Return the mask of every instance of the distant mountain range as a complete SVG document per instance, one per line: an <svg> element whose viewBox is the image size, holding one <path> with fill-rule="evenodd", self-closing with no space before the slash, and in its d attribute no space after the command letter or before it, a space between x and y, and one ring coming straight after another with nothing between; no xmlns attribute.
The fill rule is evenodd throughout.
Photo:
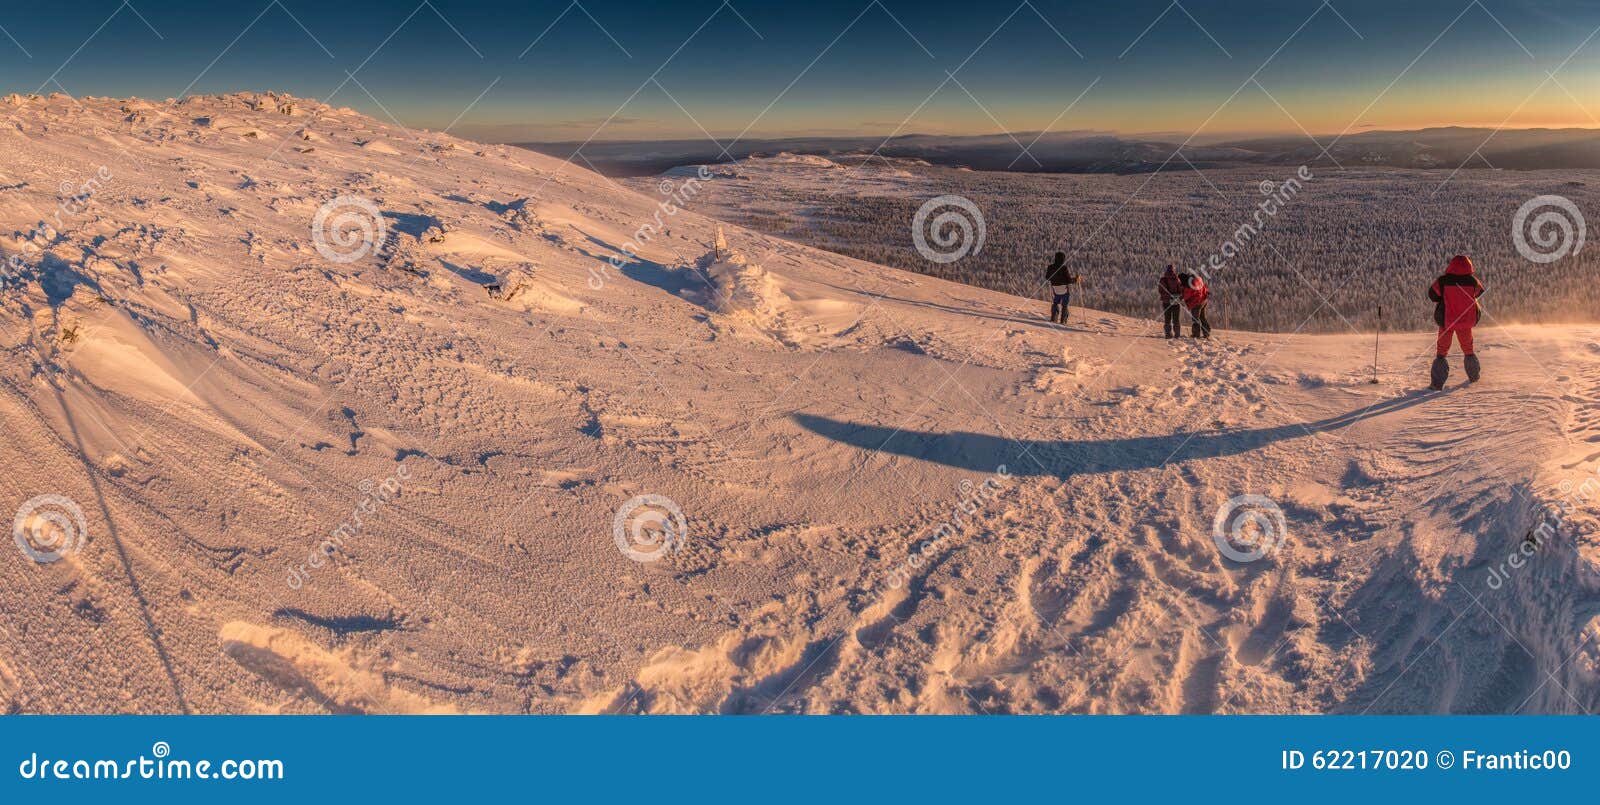
<svg viewBox="0 0 1600 805"><path fill-rule="evenodd" d="M1152 171L1177 158L1182 140L1129 137L1101 132L1080 131L1045 134L1029 133L971 136L906 135L885 139L873 137L795 138L740 141L724 152L707 140L520 143L516 145L560 158L571 158L582 145L581 161L611 176L652 175L678 165L713 163L778 152L836 157L877 153L885 157L921 159L936 165L984 170L1066 173L1136 173ZM1519 170L1600 168L1600 129L1539 129L1497 130L1485 128L1443 127L1408 131L1369 131L1336 137L1281 136L1182 146L1181 156L1200 168L1255 164L1388 167L1421 169L1490 168Z"/></svg>

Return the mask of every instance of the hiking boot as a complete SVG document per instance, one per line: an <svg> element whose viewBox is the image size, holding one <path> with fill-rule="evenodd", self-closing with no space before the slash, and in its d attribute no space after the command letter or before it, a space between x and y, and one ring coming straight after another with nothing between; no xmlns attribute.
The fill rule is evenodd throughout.
<svg viewBox="0 0 1600 805"><path fill-rule="evenodd" d="M1430 388L1441 391L1449 376L1449 368L1447 360L1444 356L1437 356L1434 361L1431 367L1431 381Z"/></svg>

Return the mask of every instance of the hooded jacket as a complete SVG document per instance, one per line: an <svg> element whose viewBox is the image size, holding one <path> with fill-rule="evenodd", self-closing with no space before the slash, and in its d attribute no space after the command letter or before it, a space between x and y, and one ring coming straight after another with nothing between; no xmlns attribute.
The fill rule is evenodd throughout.
<svg viewBox="0 0 1600 805"><path fill-rule="evenodd" d="M1046 269L1046 278L1048 283L1053 286L1069 286L1078 283L1078 277L1071 272L1066 263L1064 255L1058 254L1056 259Z"/></svg>
<svg viewBox="0 0 1600 805"><path fill-rule="evenodd" d="M1160 279L1158 285L1162 306L1170 306L1174 304L1182 297L1184 290L1184 284L1174 267L1169 266Z"/></svg>
<svg viewBox="0 0 1600 805"><path fill-rule="evenodd" d="M1209 298L1209 289L1204 279L1197 274L1184 274L1182 297L1186 307L1191 310L1197 309L1206 304Z"/></svg>
<svg viewBox="0 0 1600 805"><path fill-rule="evenodd" d="M1474 275L1474 266L1468 257L1459 255L1451 260L1444 274L1433 283L1428 292L1429 299L1435 303L1435 322L1441 329L1456 330L1469 330L1478 324L1481 307L1479 301L1485 287Z"/></svg>

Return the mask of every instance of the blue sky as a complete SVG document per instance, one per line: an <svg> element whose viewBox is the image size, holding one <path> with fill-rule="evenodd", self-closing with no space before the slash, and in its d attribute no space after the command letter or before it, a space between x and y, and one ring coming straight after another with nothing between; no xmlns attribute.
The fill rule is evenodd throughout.
<svg viewBox="0 0 1600 805"><path fill-rule="evenodd" d="M1372 0L1252 2L1224 0L922 2L854 0L630 3L608 0L510 2L249 0L213 3L103 0L73 3L0 0L0 91L154 97L275 88L403 122L489 140L747 136L1091 130L1212 136L1450 125L1600 126L1600 0Z"/></svg>

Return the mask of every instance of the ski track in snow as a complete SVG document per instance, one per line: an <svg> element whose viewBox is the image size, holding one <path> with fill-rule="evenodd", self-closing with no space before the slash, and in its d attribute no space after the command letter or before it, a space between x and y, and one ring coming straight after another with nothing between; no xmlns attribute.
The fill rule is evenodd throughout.
<svg viewBox="0 0 1600 805"><path fill-rule="evenodd" d="M58 563L0 562L0 709L16 712L1584 712L1598 705L1594 502L1578 503L1553 538L1495 588L1487 583L1569 482L1580 486L1600 458L1600 352L1595 328L1511 327L1480 330L1486 381L1436 394L1421 394L1431 334L1387 336L1378 385L1369 384L1371 337L1220 333L1213 342L1162 341L1157 324L1077 309L1065 328L1042 322L1045 305L871 265L727 226L737 258L701 262L717 224L687 207L632 256L622 250L661 201L540 154L396 128L344 110L268 94L166 102L14 97L0 103L0 249L26 258L0 294L1 503L65 494L85 511L87 544ZM619 505L641 493L671 497L690 522L684 549L653 565L620 554L610 530ZM1281 505L1289 531L1275 553L1242 565L1220 555L1211 522L1225 500L1250 493ZM321 205L351 194L382 209L386 239L353 263L327 260L314 246L311 223ZM287 574L352 518L343 549L292 589ZM63 215L63 186L80 187L103 166L108 177ZM396 479L398 492L373 506L373 489Z"/></svg>

